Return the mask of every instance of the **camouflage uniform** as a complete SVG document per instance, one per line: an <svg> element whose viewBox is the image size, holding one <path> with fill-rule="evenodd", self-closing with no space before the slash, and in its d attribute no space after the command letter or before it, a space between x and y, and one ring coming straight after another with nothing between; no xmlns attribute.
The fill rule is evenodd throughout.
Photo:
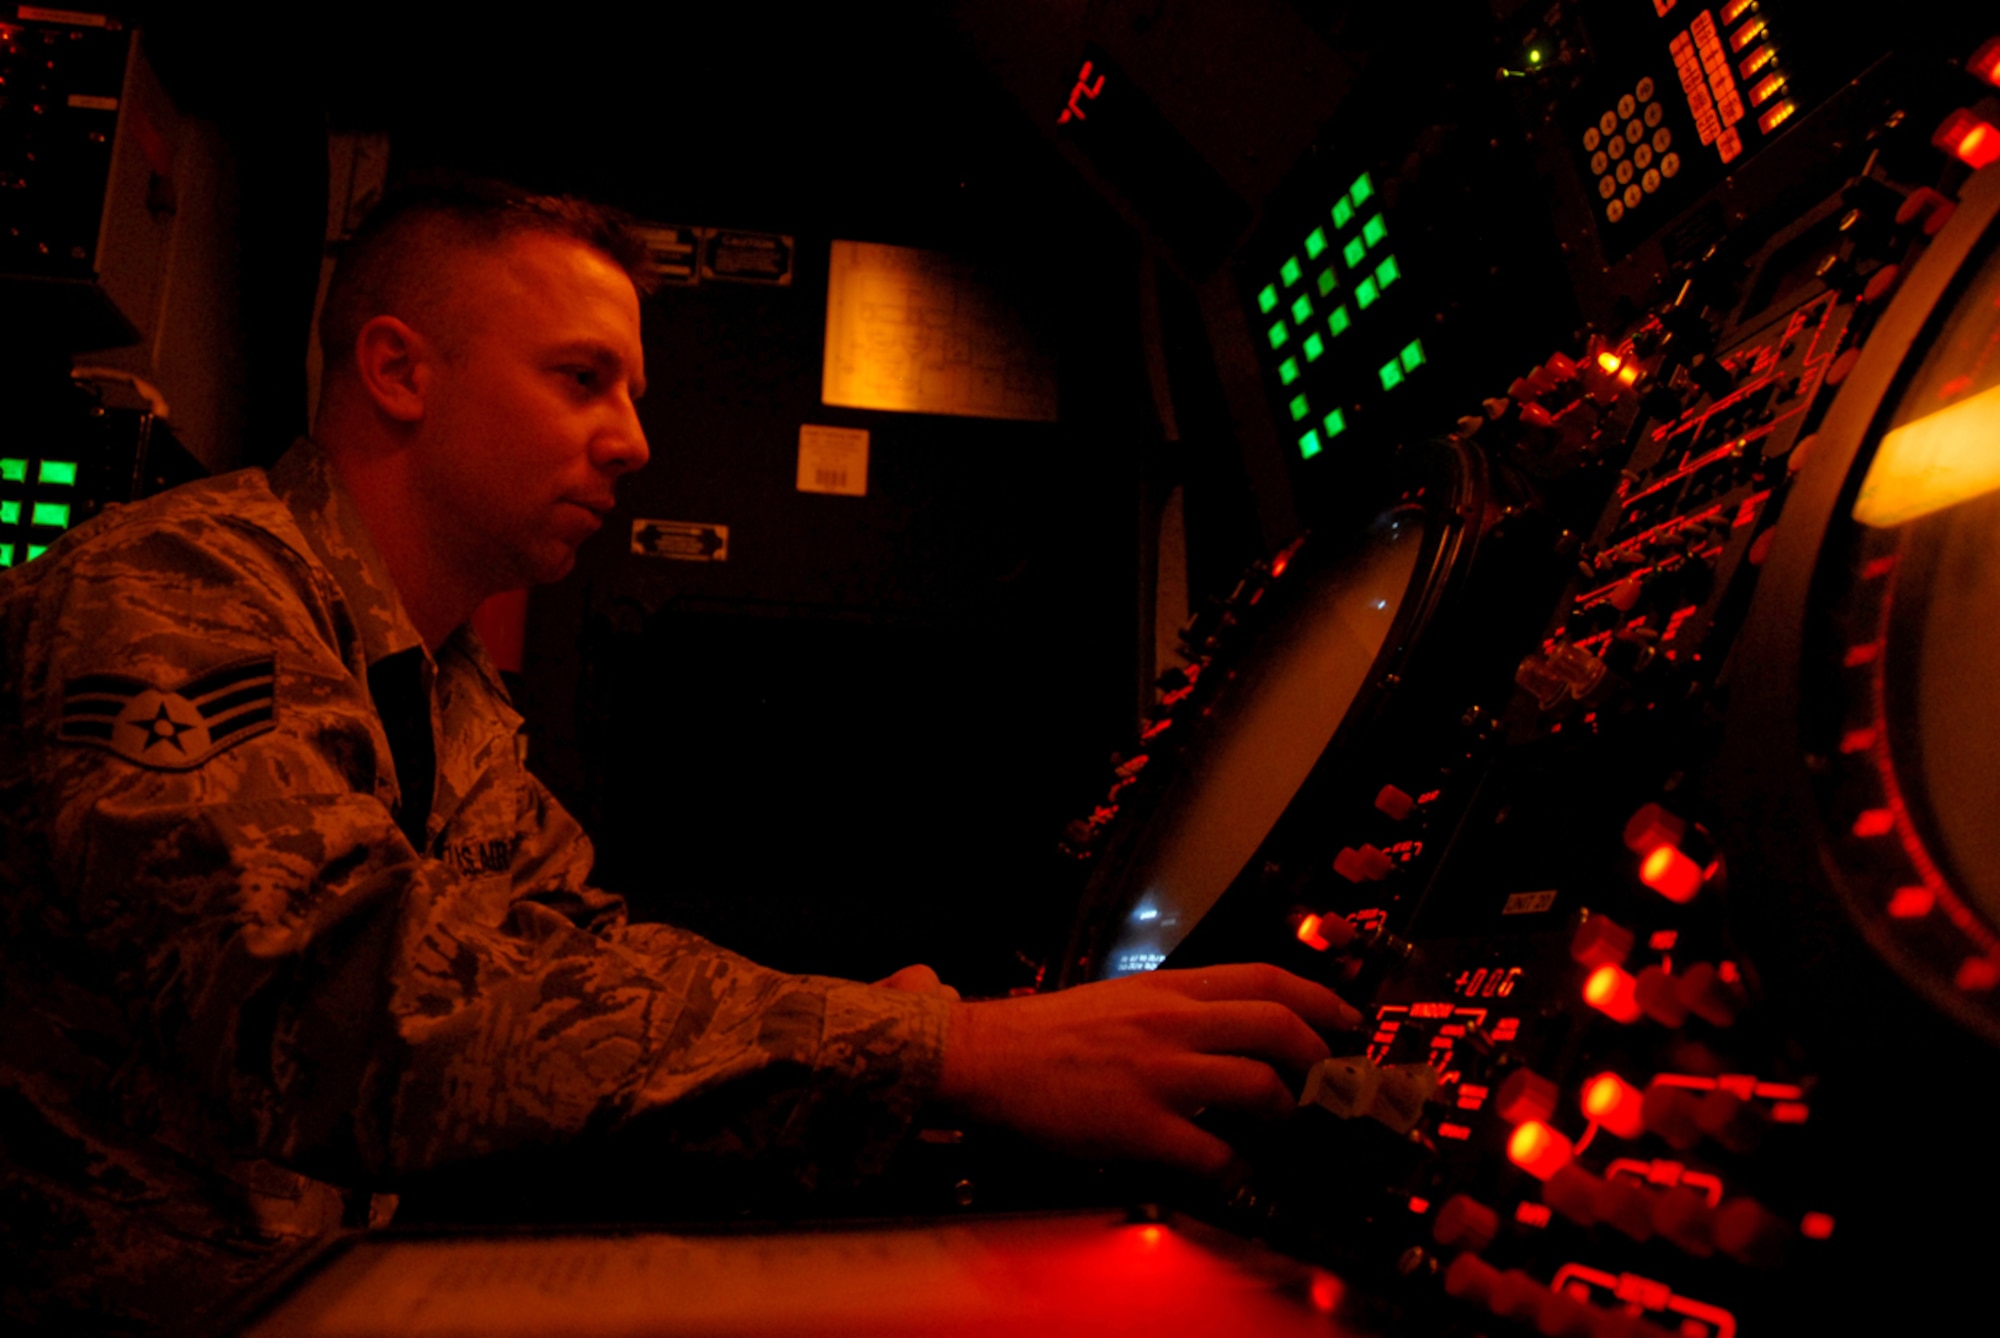
<svg viewBox="0 0 2000 1338"><path fill-rule="evenodd" d="M804 1180L853 1177L884 1158L938 1078L946 1006L927 996L770 971L670 926L627 924L620 900L588 885L590 841L518 759L519 717L469 628L429 656L320 449L304 441L271 471L239 471L111 512L0 582L0 979L6 1022L0 1030L0 1230L8 1317L113 1328L190 1315L339 1225L347 1199L417 1172L604 1135L672 1153L669 1168L750 1163Z"/></svg>

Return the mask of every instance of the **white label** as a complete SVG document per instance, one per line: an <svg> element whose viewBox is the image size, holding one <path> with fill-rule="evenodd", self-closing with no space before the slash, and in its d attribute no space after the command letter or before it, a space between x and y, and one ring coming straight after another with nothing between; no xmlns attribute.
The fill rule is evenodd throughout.
<svg viewBox="0 0 2000 1338"><path fill-rule="evenodd" d="M800 426L797 474L798 491L855 496L867 495L869 430L809 424Z"/></svg>
<svg viewBox="0 0 2000 1338"><path fill-rule="evenodd" d="M1503 908L1502 915L1509 915L1537 913L1549 910L1553 905L1557 897L1557 890L1551 889L1541 891L1517 893L1508 897Z"/></svg>

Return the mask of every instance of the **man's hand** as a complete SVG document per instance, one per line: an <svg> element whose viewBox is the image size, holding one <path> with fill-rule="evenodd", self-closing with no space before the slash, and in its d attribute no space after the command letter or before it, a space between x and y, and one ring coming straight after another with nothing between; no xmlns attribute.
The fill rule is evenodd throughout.
<svg viewBox="0 0 2000 1338"><path fill-rule="evenodd" d="M1193 1124L1193 1117L1208 1110L1279 1119L1293 1110L1292 1080L1330 1053L1319 1032L1358 1028L1361 1015L1329 990L1272 966L1252 964L1160 971L1043 995L955 1006L937 1100L956 1117L1010 1128L1045 1146L1082 1157L1152 1160L1212 1178L1222 1177L1237 1159L1229 1144Z"/></svg>
<svg viewBox="0 0 2000 1338"><path fill-rule="evenodd" d="M960 999L959 991L954 987L944 984L933 968L921 963L900 969L889 976L873 983L876 987L893 989L939 997L955 1003Z"/></svg>

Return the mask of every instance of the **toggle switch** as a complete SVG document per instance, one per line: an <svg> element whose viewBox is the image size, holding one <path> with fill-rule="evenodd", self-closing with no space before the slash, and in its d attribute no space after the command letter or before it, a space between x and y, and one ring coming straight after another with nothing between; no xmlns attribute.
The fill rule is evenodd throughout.
<svg viewBox="0 0 2000 1338"><path fill-rule="evenodd" d="M1497 1236L1500 1225L1499 1215L1492 1208L1464 1194L1458 1194L1449 1199L1440 1209L1433 1222L1432 1237L1440 1247L1477 1252L1486 1248Z"/></svg>
<svg viewBox="0 0 2000 1338"><path fill-rule="evenodd" d="M1686 1089L1661 1082L1657 1077L1647 1086L1642 1103L1642 1117L1645 1128L1657 1135L1677 1150L1685 1151L1697 1145L1702 1138L1702 1131L1696 1119L1699 1098Z"/></svg>
<svg viewBox="0 0 2000 1338"><path fill-rule="evenodd" d="M1582 964L1594 968L1606 965L1622 966L1634 945L1635 934L1602 914L1591 914L1577 929L1570 946L1571 957Z"/></svg>
<svg viewBox="0 0 2000 1338"><path fill-rule="evenodd" d="M1677 983L1662 966L1654 965L1641 970L1635 981L1633 992L1634 1001L1640 1011L1654 1021L1668 1027L1680 1027L1688 1018L1688 1009L1681 1000Z"/></svg>
<svg viewBox="0 0 2000 1338"><path fill-rule="evenodd" d="M1533 1120L1546 1120L1553 1115L1559 1103L1559 1091L1556 1084L1528 1068L1518 1068L1502 1082L1496 1097L1494 1108L1502 1119L1517 1125Z"/></svg>

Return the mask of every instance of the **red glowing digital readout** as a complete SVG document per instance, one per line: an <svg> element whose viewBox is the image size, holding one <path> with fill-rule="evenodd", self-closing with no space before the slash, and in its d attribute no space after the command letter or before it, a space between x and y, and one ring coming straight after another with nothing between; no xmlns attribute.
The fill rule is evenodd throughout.
<svg viewBox="0 0 2000 1338"><path fill-rule="evenodd" d="M1081 103L1094 100L1102 93L1106 76L1099 71L1092 80L1094 69L1093 61L1085 60L1076 78L1064 109L1058 119L1058 124L1065 124L1073 119L1081 120L1088 119Z"/></svg>
<svg viewBox="0 0 2000 1338"><path fill-rule="evenodd" d="M1519 981L1523 967L1496 967L1461 971L1454 981L1454 991L1461 996L1468 998L1506 998L1513 992Z"/></svg>

